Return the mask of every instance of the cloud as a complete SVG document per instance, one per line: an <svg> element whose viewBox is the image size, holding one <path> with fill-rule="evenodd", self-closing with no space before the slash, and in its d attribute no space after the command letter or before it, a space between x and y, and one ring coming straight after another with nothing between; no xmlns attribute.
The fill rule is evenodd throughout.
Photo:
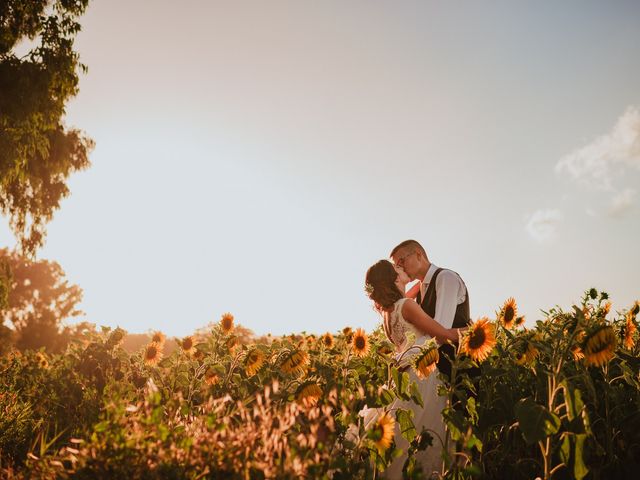
<svg viewBox="0 0 640 480"><path fill-rule="evenodd" d="M591 187L601 190L609 191L613 190L613 176L616 170L623 170L627 168L634 168L640 171L640 111L637 107L631 106L622 115L608 134L601 136L591 143L576 150L565 156L556 164L555 169L558 173L566 172L574 179L582 182Z"/></svg>
<svg viewBox="0 0 640 480"><path fill-rule="evenodd" d="M633 201L636 195L636 191L632 189L628 188L623 190L614 196L609 207L608 214L611 216L618 217L622 216L628 212L633 208Z"/></svg>
<svg viewBox="0 0 640 480"><path fill-rule="evenodd" d="M563 218L562 211L555 209L540 209L533 213L527 222L526 229L530 236L540 243L551 240L555 235L559 224Z"/></svg>

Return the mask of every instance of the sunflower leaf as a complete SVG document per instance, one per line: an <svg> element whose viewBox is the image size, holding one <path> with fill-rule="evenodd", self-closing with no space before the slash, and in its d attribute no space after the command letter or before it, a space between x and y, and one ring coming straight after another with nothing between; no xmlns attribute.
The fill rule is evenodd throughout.
<svg viewBox="0 0 640 480"><path fill-rule="evenodd" d="M397 368L392 368L392 377L395 384L395 392L398 397L404 400L408 400L411 398L409 393L410 375L406 372L399 372Z"/></svg>
<svg viewBox="0 0 640 480"><path fill-rule="evenodd" d="M422 408L424 408L424 404L423 401L422 396L418 388L418 386L416 382L411 382L410 389L410 391L411 399Z"/></svg>
<svg viewBox="0 0 640 480"><path fill-rule="evenodd" d="M409 442L410 442L416 437L417 433L412 419L413 411L399 408L396 412L396 418L400 426L400 430L403 437Z"/></svg>
<svg viewBox="0 0 640 480"><path fill-rule="evenodd" d="M166 357L168 358L165 358L159 362L158 366L162 368L167 368L171 366L172 364L172 360L170 357Z"/></svg>
<svg viewBox="0 0 640 480"><path fill-rule="evenodd" d="M560 429L561 422L557 415L549 411L549 410L533 401L530 397L519 400L515 408L515 415L526 442L532 444L542 440L555 433Z"/></svg>
<svg viewBox="0 0 640 480"><path fill-rule="evenodd" d="M570 387L566 381L563 384L564 395L569 425L568 430L576 434L583 434L587 432L588 420L582 397L580 390Z"/></svg>
<svg viewBox="0 0 640 480"><path fill-rule="evenodd" d="M449 406L442 411L442 415L445 422L449 430L450 435L453 440L459 440L463 437L463 433L466 429L464 416L462 412L454 409Z"/></svg>
<svg viewBox="0 0 640 480"><path fill-rule="evenodd" d="M573 474L573 478L580 480L586 476L589 470L588 469L584 462L583 453L585 440L587 436L586 434L578 434L576 435L567 433L564 436L559 453L562 461Z"/></svg>
<svg viewBox="0 0 640 480"><path fill-rule="evenodd" d="M380 397L381 404L384 406L391 404L396 397L396 396L393 391L387 388L383 388Z"/></svg>

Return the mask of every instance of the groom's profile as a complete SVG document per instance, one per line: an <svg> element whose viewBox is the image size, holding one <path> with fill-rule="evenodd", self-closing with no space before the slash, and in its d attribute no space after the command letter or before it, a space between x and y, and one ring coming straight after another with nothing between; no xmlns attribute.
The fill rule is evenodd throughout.
<svg viewBox="0 0 640 480"><path fill-rule="evenodd" d="M426 313L446 328L462 328L470 324L469 296L465 283L457 273L450 270L438 267L431 263L424 248L416 240L406 240L396 246L391 252L390 257L395 265L403 269L412 280L420 280L420 290L417 294L416 301ZM451 344L440 346L440 358L438 365L439 371L449 377L451 372L451 363L446 357L454 358L455 350Z"/></svg>

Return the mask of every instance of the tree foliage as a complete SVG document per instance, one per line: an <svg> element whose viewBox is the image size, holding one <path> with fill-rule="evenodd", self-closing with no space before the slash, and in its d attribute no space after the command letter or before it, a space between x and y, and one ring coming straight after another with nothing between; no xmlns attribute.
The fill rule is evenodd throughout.
<svg viewBox="0 0 640 480"><path fill-rule="evenodd" d="M63 270L58 263L46 260L34 261L3 248L0 252L0 260L9 266L11 274L7 305L0 315L3 322L12 325L14 332L15 344L20 350L33 349L44 347L50 351L60 351L65 347L72 333L68 327L62 327L61 322L66 319L75 318L83 313L76 308L82 297L81 287L69 283Z"/></svg>
<svg viewBox="0 0 640 480"><path fill-rule="evenodd" d="M32 256L44 242L47 223L59 207L61 200L69 194L67 179L72 173L89 167L88 153L93 146L93 142L76 129L67 129L63 123L66 102L78 93L78 71L87 69L79 61L79 57L74 48L74 39L80 28L77 18L85 11L89 0L3 0L0 4L0 210L6 215L24 253ZM27 39L35 45L26 55L19 57L16 51Z"/></svg>

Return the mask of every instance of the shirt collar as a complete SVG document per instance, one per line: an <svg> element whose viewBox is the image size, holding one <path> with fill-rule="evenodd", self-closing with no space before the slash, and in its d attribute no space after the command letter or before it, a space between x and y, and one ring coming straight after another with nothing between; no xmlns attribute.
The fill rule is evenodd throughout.
<svg viewBox="0 0 640 480"><path fill-rule="evenodd" d="M431 263L430 267L427 272L422 282L424 284L429 284L431 281L435 272L438 268L437 266L432 263Z"/></svg>

